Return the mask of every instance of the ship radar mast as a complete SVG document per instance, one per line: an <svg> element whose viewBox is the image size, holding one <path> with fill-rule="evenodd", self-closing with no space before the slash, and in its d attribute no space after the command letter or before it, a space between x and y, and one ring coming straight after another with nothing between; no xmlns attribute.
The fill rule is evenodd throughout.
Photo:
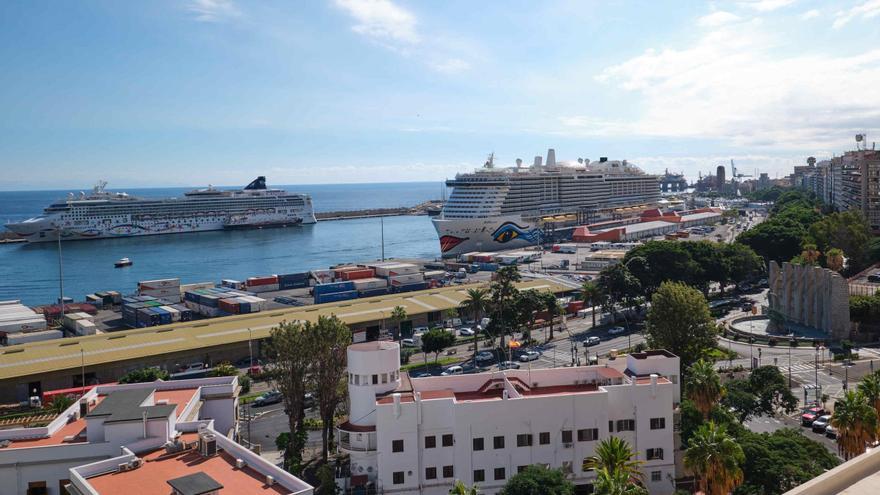
<svg viewBox="0 0 880 495"><path fill-rule="evenodd" d="M104 193L107 182L103 180L98 180L96 184L93 189L93 193L96 194L102 194Z"/></svg>
<svg viewBox="0 0 880 495"><path fill-rule="evenodd" d="M492 152L488 157L488 158L484 165L485 168L490 169L494 168L494 152Z"/></svg>

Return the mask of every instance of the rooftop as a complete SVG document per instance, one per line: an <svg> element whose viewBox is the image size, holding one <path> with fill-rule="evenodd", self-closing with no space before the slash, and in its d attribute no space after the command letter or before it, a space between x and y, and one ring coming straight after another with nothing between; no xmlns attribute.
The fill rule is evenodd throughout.
<svg viewBox="0 0 880 495"><path fill-rule="evenodd" d="M111 423L133 421L139 421L146 417L146 419L155 419L168 417L171 413L175 411L177 406L173 404L153 405L144 405L154 393L154 389L135 389L133 390L121 390L112 392L100 403L88 413L87 419L104 417L104 423Z"/></svg>
<svg viewBox="0 0 880 495"><path fill-rule="evenodd" d="M142 457L144 461L141 467L125 471L115 471L89 478L88 483L101 495L165 495L169 493L169 482L185 480L185 486L191 486L188 481L199 481L188 476L195 475L202 480L201 473L222 486L219 490L219 495L250 494L287 494L291 491L278 484L271 486L266 485L264 475L249 467L236 468L236 458L222 450L216 455L211 457L204 457L195 449L167 455L162 448ZM196 495L204 492L183 492L182 493Z"/></svg>
<svg viewBox="0 0 880 495"><path fill-rule="evenodd" d="M458 307L465 298L467 289L485 284L470 284L324 304L180 323L83 337L59 339L11 346L0 352L0 380L103 364L248 341L249 335L256 339L268 338L272 328L284 321L317 321L318 317L335 315L348 324L355 324L379 320L389 315L396 306L403 306L409 315L416 315ZM550 280L536 279L516 284L519 289L551 290L557 293L568 292L571 288Z"/></svg>

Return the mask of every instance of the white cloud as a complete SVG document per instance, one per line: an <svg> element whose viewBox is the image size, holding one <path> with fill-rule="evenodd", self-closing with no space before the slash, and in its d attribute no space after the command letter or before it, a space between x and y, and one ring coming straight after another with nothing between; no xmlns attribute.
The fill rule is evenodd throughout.
<svg viewBox="0 0 880 495"><path fill-rule="evenodd" d="M863 3L844 11L839 11L835 14L836 18L832 26L834 29L838 29L844 26L854 19L859 18L869 19L880 15L880 0L868 0Z"/></svg>
<svg viewBox="0 0 880 495"><path fill-rule="evenodd" d="M455 74L469 70L472 65L468 62L458 58L451 58L435 62L429 63L430 67L439 72L447 74Z"/></svg>
<svg viewBox="0 0 880 495"><path fill-rule="evenodd" d="M417 19L413 14L388 0L335 0L335 4L356 20L356 24L351 29L357 33L383 41L389 41L408 43L418 43L420 38L416 31Z"/></svg>
<svg viewBox="0 0 880 495"><path fill-rule="evenodd" d="M187 6L187 10L194 15L195 19L200 22L224 22L241 16L241 12L231 0L191 0Z"/></svg>
<svg viewBox="0 0 880 495"><path fill-rule="evenodd" d="M807 20L815 18L819 16L821 12L817 9L812 9L807 11L800 15L801 20Z"/></svg>
<svg viewBox="0 0 880 495"><path fill-rule="evenodd" d="M880 48L846 57L836 57L826 54L801 54L781 56L773 52L780 46L774 34L764 33L759 22L752 21L730 26L723 26L704 34L685 48L651 49L636 57L605 69L596 79L618 90L633 93L636 99L640 114L634 119L613 125L635 135L713 139L726 144L783 148L834 148L848 145L851 135L862 129L872 134L880 132L880 108L857 100L853 95L874 95L880 85ZM570 133L588 135L607 124L568 116L562 122Z"/></svg>
<svg viewBox="0 0 880 495"><path fill-rule="evenodd" d="M727 11L717 11L699 18L697 22L700 27L716 27L738 21L742 18Z"/></svg>
<svg viewBox="0 0 880 495"><path fill-rule="evenodd" d="M760 12L769 12L793 4L797 0L746 0L739 2L743 6L751 8Z"/></svg>

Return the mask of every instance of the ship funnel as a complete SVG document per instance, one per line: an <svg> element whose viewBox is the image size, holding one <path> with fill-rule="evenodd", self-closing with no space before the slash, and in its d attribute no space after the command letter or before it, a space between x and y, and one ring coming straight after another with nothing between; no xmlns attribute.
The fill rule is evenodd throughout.
<svg viewBox="0 0 880 495"><path fill-rule="evenodd" d="M247 190L266 190L266 180L265 176L259 176L253 181L247 185L244 189Z"/></svg>
<svg viewBox="0 0 880 495"><path fill-rule="evenodd" d="M516 160L516 167L519 168L522 166L522 159L518 158Z"/></svg>
<svg viewBox="0 0 880 495"><path fill-rule="evenodd" d="M533 166L538 167L542 166L543 157L539 156L535 156Z"/></svg>
<svg viewBox="0 0 880 495"><path fill-rule="evenodd" d="M554 149L550 148L547 152L547 156L546 163L548 167L552 167L556 165L555 153Z"/></svg>

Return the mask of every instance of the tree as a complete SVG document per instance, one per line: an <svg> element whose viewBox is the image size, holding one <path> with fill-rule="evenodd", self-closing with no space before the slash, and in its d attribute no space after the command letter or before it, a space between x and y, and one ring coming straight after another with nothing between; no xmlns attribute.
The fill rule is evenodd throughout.
<svg viewBox="0 0 880 495"><path fill-rule="evenodd" d="M878 425L877 411L868 402L864 395L858 391L850 390L845 393L843 398L836 401L830 423L837 429L837 437L838 451L846 461L865 452L867 444L876 440Z"/></svg>
<svg viewBox="0 0 880 495"><path fill-rule="evenodd" d="M341 491L336 484L334 468L331 464L325 462L318 469L316 474L319 486L315 490L315 495L338 495Z"/></svg>
<svg viewBox="0 0 880 495"><path fill-rule="evenodd" d="M649 298L659 287L664 281L681 281L698 285L695 281L702 273L702 267L695 263L688 249L682 243L671 241L649 241L629 251L623 259L623 263L629 267L629 262L636 258L644 258L644 263L636 262L630 273L636 277L642 289Z"/></svg>
<svg viewBox="0 0 880 495"><path fill-rule="evenodd" d="M512 477L505 485L499 493L499 495L573 495L574 491L574 485L566 479L561 470L555 469L549 469L543 466L535 465L530 465L523 470Z"/></svg>
<svg viewBox="0 0 880 495"><path fill-rule="evenodd" d="M880 371L878 371L865 376L856 388L865 398L868 404L872 406L880 418Z"/></svg>
<svg viewBox="0 0 880 495"><path fill-rule="evenodd" d="M745 460L743 450L732 437L728 435L726 425L716 425L713 421L700 426L689 441L689 445L684 454L684 464L696 477L703 492L707 495L727 495L743 481L743 472L741 467Z"/></svg>
<svg viewBox="0 0 880 495"><path fill-rule="evenodd" d="M627 479L631 479L637 481L642 478L642 474L640 470L641 462L633 459L635 454L626 441L616 436L613 436L606 439L602 440L596 448L596 454L585 459L582 466L582 471L604 469L606 473L615 475L619 473L623 473Z"/></svg>
<svg viewBox="0 0 880 495"><path fill-rule="evenodd" d="M864 216L859 211L845 211L827 215L811 225L809 229L810 238L815 242L820 251L827 252L832 248L839 248L850 257L850 262L856 271L863 270L869 260L869 248L872 237L870 226Z"/></svg>
<svg viewBox="0 0 880 495"><path fill-rule="evenodd" d="M724 284L731 282L738 283L752 279L764 273L764 261L752 248L737 242L724 244L719 245L724 262L724 272L722 278L719 282L723 291Z"/></svg>
<svg viewBox="0 0 880 495"><path fill-rule="evenodd" d="M436 328L430 330L422 335L422 351L426 353L435 353L435 365L436 363L440 352L455 344L456 338L454 334L443 329Z"/></svg>
<svg viewBox="0 0 880 495"><path fill-rule="evenodd" d="M309 389L313 362L313 345L302 323L298 322L283 322L271 330L269 352L275 363L270 372L270 380L281 394L283 403L287 414L290 434L287 438L288 442L284 450L284 465L287 470L295 474L300 474L302 467L302 452L305 446L305 395Z"/></svg>
<svg viewBox="0 0 880 495"><path fill-rule="evenodd" d="M757 398L757 409L755 414L759 416L766 415L773 416L778 409L789 414L797 409L798 401L791 391L787 384L787 379L783 376L778 367L768 365L756 368L751 372L748 380L750 388Z"/></svg>
<svg viewBox="0 0 880 495"><path fill-rule="evenodd" d="M158 380L168 380L170 376L168 372L159 368L154 367L131 370L119 379L119 383L125 384L130 383L139 383L152 382Z"/></svg>
<svg viewBox="0 0 880 495"><path fill-rule="evenodd" d="M306 323L304 330L306 338L310 340L312 349L311 360L310 392L314 395L322 423L322 461L327 462L330 446L330 436L333 429L337 409L347 396L347 348L352 342L352 334L347 325L334 315L329 317L319 316L317 323Z"/></svg>
<svg viewBox="0 0 880 495"><path fill-rule="evenodd" d="M596 306L601 305L602 295L603 295L600 288L595 282L587 281L582 285L582 299L586 305L587 305L591 308L592 320L592 327L596 328Z"/></svg>
<svg viewBox="0 0 880 495"><path fill-rule="evenodd" d="M239 372L237 368L228 362L222 362L216 366L209 372L209 376L217 377L226 376L238 376Z"/></svg>
<svg viewBox="0 0 880 495"><path fill-rule="evenodd" d="M825 256L827 268L837 272L841 271L844 268L845 260L844 252L838 248L829 249Z"/></svg>
<svg viewBox="0 0 880 495"><path fill-rule="evenodd" d="M490 303L489 294L488 290L481 288L468 288L466 294L466 298L462 301L460 306L463 310L472 314L475 322L480 321L483 314L488 311ZM479 335L479 331L475 327L473 338L473 363L476 368L476 359L478 348L477 344Z"/></svg>
<svg viewBox="0 0 880 495"><path fill-rule="evenodd" d="M596 471L597 476L594 485L596 495L648 495L648 491L640 484L624 473L620 472L612 472L605 468L601 468Z"/></svg>
<svg viewBox="0 0 880 495"><path fill-rule="evenodd" d="M822 445L804 436L799 430L784 428L769 434L759 434L746 430L740 433L737 440L743 450L745 461L742 465L744 483L733 493L773 495L781 495L832 468L838 464L837 458Z"/></svg>
<svg viewBox="0 0 880 495"><path fill-rule="evenodd" d="M55 413L60 415L62 413L74 404L76 400L73 396L65 394L66 395L59 395L53 398L51 404L51 410Z"/></svg>
<svg viewBox="0 0 880 495"><path fill-rule="evenodd" d="M773 260L779 263L789 261L800 253L803 240L807 232L803 225L789 219L775 220L771 218L742 233L737 237L736 241L751 248L767 261Z"/></svg>
<svg viewBox="0 0 880 495"><path fill-rule="evenodd" d="M465 485L462 481L456 480L454 484L452 489L449 491L450 495L478 495L478 489L476 485L469 487Z"/></svg>
<svg viewBox="0 0 880 495"><path fill-rule="evenodd" d="M495 278L490 287L492 306L495 312L491 321L490 326L500 338L500 346L504 349L504 337L517 323L518 316L512 303L517 298L518 292L514 284L522 279L517 267L514 265L502 268L495 273Z"/></svg>
<svg viewBox="0 0 880 495"><path fill-rule="evenodd" d="M544 292L541 297L544 307L543 309L549 314L550 321L549 336L550 340L552 340L554 336L554 321L556 317L564 314L564 309L559 302L555 294L551 292Z"/></svg>
<svg viewBox="0 0 880 495"><path fill-rule="evenodd" d="M534 328L537 312L542 310L544 306L543 294L534 289L531 289L519 292L515 305L519 316L518 320L529 328Z"/></svg>
<svg viewBox="0 0 880 495"><path fill-rule="evenodd" d="M601 292L607 296L603 302L603 309L612 312L615 322L617 318L617 305L622 303L629 308L635 299L641 296L642 292L642 286L638 279L630 273L627 267L624 263L619 263L605 268L600 272L597 284L600 288Z"/></svg>
<svg viewBox="0 0 880 495"><path fill-rule="evenodd" d="M747 421L757 414L759 407L758 402L758 398L752 391L748 380L740 379L734 379L726 382L724 396L721 403L737 416L737 420L742 423Z"/></svg>
<svg viewBox="0 0 880 495"><path fill-rule="evenodd" d="M710 412L720 400L723 395L723 389L721 385L719 376L711 362L703 359L698 359L688 370L685 388L687 398L693 402L704 418L708 418Z"/></svg>
<svg viewBox="0 0 880 495"><path fill-rule="evenodd" d="M402 338L402 331L401 326L403 321L404 321L409 317L405 308L401 306L396 306L391 310L390 318L395 326L397 327L397 332L396 339L399 343Z"/></svg>
<svg viewBox="0 0 880 495"><path fill-rule="evenodd" d="M804 245L803 249L800 256L804 263L810 265L817 265L821 254L814 243L809 243Z"/></svg>
<svg viewBox="0 0 880 495"><path fill-rule="evenodd" d="M664 282L654 295L647 318L646 333L648 344L653 349L665 349L679 356L682 369L686 369L716 345L717 328L704 297L699 291L680 283Z"/></svg>

